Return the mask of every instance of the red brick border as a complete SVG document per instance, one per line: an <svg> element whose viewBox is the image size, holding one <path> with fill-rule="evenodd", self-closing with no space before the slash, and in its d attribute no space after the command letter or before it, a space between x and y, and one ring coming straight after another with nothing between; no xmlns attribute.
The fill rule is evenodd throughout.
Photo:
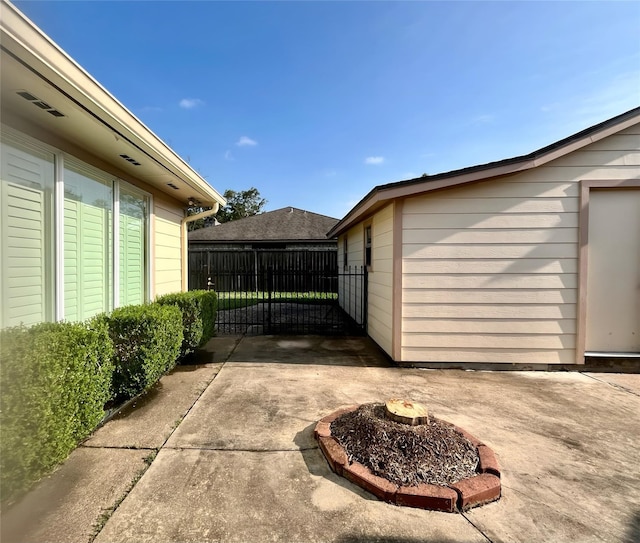
<svg viewBox="0 0 640 543"><path fill-rule="evenodd" d="M360 406L356 405L341 408L321 419L315 427L314 435L332 471L370 492L383 501L399 505L431 510L450 512L462 511L497 500L501 497L500 467L493 450L465 430L453 425L455 430L459 432L477 448L479 457L477 475L446 486L426 484L410 487L400 487L383 478L376 476L365 466L357 462L349 463L346 451L331 434L331 423L343 414L353 411Z"/></svg>

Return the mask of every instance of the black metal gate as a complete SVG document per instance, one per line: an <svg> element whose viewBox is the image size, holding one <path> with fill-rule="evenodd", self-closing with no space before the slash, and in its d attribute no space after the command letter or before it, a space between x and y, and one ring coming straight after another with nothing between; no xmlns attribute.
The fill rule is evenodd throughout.
<svg viewBox="0 0 640 543"><path fill-rule="evenodd" d="M298 251L274 258L267 254L275 251L265 251L256 255L256 251L246 251L249 255L236 250L233 255L218 255L213 258L218 263L226 260L227 266L211 267L210 261L204 262L207 253L198 254L200 262L190 261L190 289L212 289L218 293L217 335L260 334L311 334L334 335L360 335L366 332L367 275L364 267L338 271L334 250L330 258L317 251Z"/></svg>

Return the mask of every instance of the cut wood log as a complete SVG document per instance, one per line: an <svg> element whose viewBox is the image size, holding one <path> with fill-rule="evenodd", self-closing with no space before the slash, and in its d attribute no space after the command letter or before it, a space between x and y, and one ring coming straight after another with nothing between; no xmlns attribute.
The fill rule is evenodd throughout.
<svg viewBox="0 0 640 543"><path fill-rule="evenodd" d="M429 420L428 415L428 410L424 405L406 400L400 399L390 399L385 404L387 418L396 422L413 426L423 424L427 424Z"/></svg>

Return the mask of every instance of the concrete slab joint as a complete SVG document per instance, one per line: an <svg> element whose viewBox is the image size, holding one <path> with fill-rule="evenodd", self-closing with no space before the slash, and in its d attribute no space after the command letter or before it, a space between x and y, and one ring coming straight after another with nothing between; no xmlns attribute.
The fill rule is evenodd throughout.
<svg viewBox="0 0 640 543"><path fill-rule="evenodd" d="M471 442L478 449L479 461L476 475L445 486L426 484L411 487L399 486L374 474L365 466L357 462L349 462L347 453L340 443L331 435L331 423L343 414L355 410L360 406L356 405L341 408L321 419L315 427L314 435L332 471L371 493L381 500L397 505L446 512L461 512L497 500L501 497L500 468L495 454L492 449L463 429L454 425L455 429Z"/></svg>

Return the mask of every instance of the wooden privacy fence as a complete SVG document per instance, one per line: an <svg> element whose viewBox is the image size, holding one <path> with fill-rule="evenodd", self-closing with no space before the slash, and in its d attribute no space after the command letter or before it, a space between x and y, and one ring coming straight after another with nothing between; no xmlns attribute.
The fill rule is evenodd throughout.
<svg viewBox="0 0 640 543"><path fill-rule="evenodd" d="M269 290L266 281L266 273L269 269L273 270L276 284L272 287L279 291L296 290L307 291L322 290L329 287L321 281L324 273L333 274L337 269L337 250L297 250L252 249L248 250L212 250L199 252L189 251L189 290L211 288L219 292L241 291L263 292Z"/></svg>

